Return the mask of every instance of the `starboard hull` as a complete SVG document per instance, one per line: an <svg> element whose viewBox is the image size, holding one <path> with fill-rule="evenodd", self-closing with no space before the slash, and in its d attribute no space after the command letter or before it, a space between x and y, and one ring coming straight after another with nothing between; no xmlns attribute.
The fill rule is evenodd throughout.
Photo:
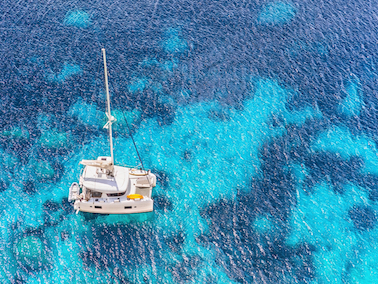
<svg viewBox="0 0 378 284"><path fill-rule="evenodd" d="M101 201L87 200L89 201L81 200L77 200L74 205L74 209L78 211L91 213L108 214L123 214L142 213L149 212L153 211L153 199L143 199L141 200L134 200L116 201L118 200L110 201Z"/></svg>

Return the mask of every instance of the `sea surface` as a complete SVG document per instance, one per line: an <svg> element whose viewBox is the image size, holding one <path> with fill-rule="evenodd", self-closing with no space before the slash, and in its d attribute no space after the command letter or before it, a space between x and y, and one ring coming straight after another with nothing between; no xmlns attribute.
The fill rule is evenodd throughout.
<svg viewBox="0 0 378 284"><path fill-rule="evenodd" d="M136 1L126 0L28 1L2 0L0 11L0 283L337 283L378 283L378 69L378 1L365 0L249 0L174 0ZM105 123L105 98L101 50L104 46L107 51L112 109L117 121L114 132L116 164L137 166L139 161L131 139L133 135L145 167L157 175L158 183L153 192L155 207L152 213L124 215L75 214L72 204L67 200L69 185L79 179L81 159L93 159L110 153Z"/></svg>

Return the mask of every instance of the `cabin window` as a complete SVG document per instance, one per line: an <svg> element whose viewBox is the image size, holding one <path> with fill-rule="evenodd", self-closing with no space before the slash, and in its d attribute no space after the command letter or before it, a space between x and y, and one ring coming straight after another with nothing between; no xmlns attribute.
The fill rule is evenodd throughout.
<svg viewBox="0 0 378 284"><path fill-rule="evenodd" d="M96 209L102 209L102 206L95 206Z"/></svg>
<svg viewBox="0 0 378 284"><path fill-rule="evenodd" d="M132 209L132 206L126 206L123 208L128 209Z"/></svg>
<svg viewBox="0 0 378 284"><path fill-rule="evenodd" d="M97 198L102 196L102 193L101 192L97 192L93 191L92 193L92 197L96 197L94 198L98 197Z"/></svg>
<svg viewBox="0 0 378 284"><path fill-rule="evenodd" d="M124 193L111 193L106 195L109 197L118 197L124 195Z"/></svg>

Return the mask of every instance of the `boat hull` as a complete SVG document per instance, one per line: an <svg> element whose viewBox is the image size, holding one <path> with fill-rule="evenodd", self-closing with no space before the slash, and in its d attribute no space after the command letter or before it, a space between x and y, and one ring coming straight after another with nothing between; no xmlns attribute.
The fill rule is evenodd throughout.
<svg viewBox="0 0 378 284"><path fill-rule="evenodd" d="M75 210L83 212L105 214L125 214L140 213L149 212L153 211L153 200L149 198L145 198L140 200L115 200L111 201L107 200L102 200L96 201L91 199L87 201L83 200L76 200L74 207Z"/></svg>

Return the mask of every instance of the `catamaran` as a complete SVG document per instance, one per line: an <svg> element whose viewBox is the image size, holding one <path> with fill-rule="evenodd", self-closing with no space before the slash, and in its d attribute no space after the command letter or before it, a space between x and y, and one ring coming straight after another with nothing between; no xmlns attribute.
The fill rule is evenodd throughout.
<svg viewBox="0 0 378 284"><path fill-rule="evenodd" d="M110 100L105 48L102 52L104 64L105 82L107 101L107 110L106 115L108 120L104 127L109 132L110 152L110 156L101 156L94 160L83 160L79 163L84 166L80 174L79 183L75 182L70 186L68 200L74 201L73 206L77 213L80 211L84 212L108 214L123 214L149 212L153 210L152 190L156 185L156 177L149 169L148 171L142 168L131 168L119 165L115 165L114 161L112 131L112 125L117 120L111 115L110 104Z"/></svg>

